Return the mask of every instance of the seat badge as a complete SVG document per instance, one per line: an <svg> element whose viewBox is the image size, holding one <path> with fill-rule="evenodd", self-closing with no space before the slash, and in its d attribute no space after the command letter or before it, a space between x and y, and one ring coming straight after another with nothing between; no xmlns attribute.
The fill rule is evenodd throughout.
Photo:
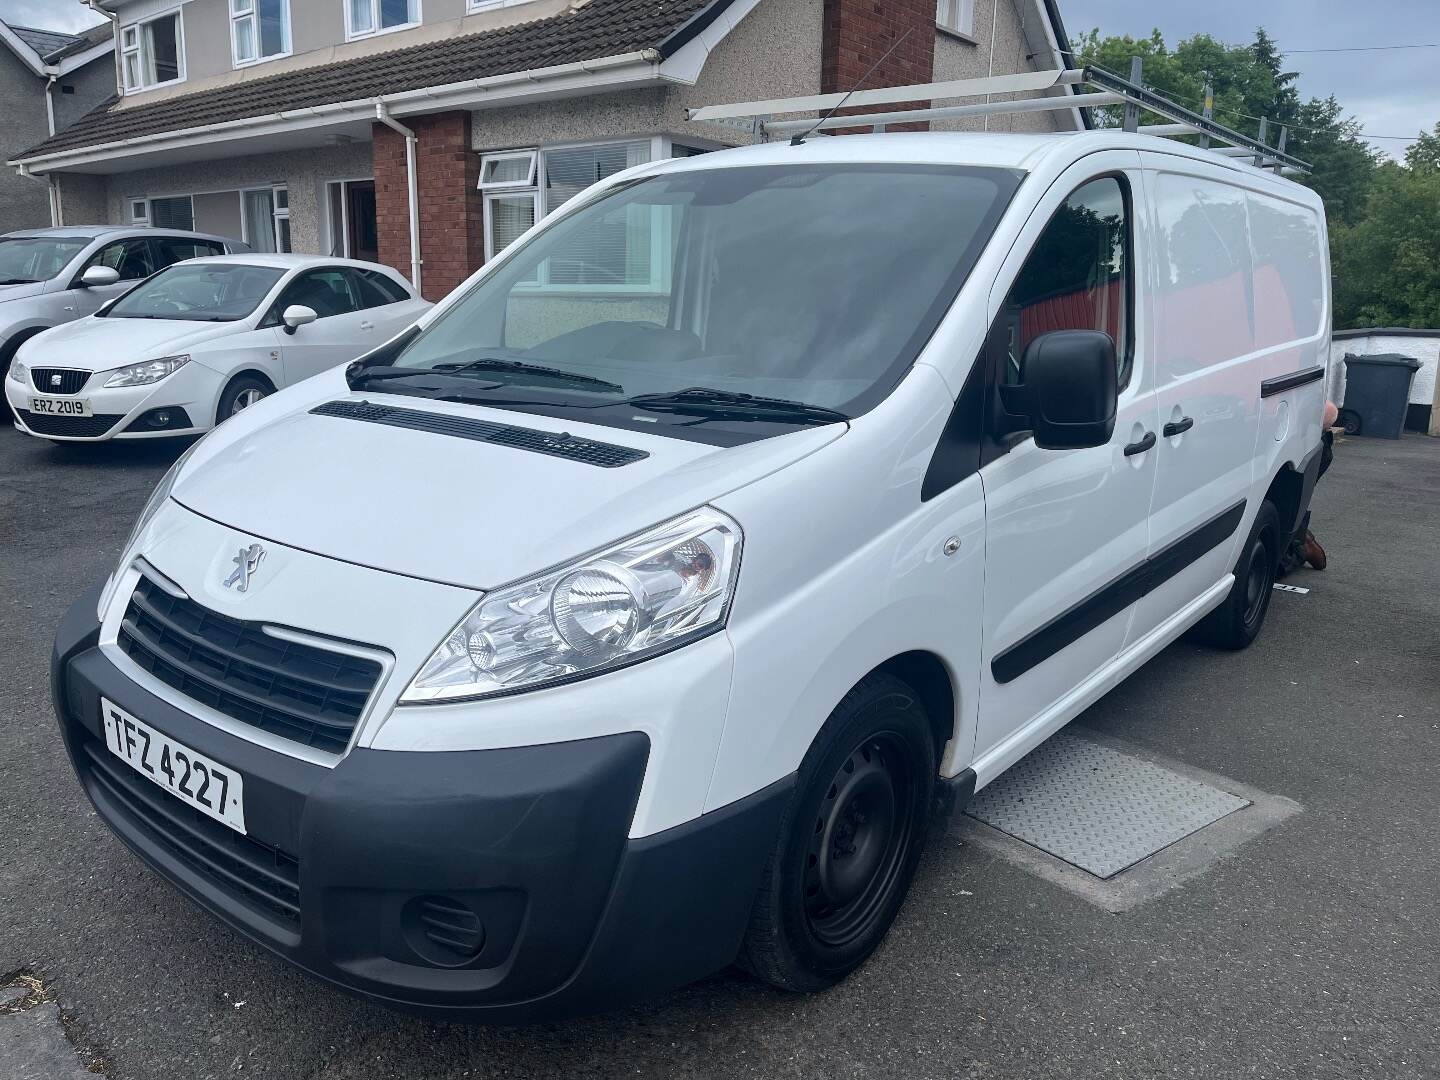
<svg viewBox="0 0 1440 1080"><path fill-rule="evenodd" d="M239 549L237 555L232 558L235 568L223 582L223 586L242 593L247 591L252 577L256 572L266 550L258 543Z"/></svg>

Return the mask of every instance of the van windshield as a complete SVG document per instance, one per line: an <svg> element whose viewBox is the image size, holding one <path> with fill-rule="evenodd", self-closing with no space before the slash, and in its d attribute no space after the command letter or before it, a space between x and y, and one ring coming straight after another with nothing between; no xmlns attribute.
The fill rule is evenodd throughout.
<svg viewBox="0 0 1440 1080"><path fill-rule="evenodd" d="M580 206L513 252L502 267L478 284L374 374L391 392L420 393L413 368L475 383L473 395L500 406L519 395L529 406L654 408L675 423L697 424L752 415L759 406L740 395L809 407L809 420L854 416L884 398L913 361L963 283L1020 180L1011 170L952 166L796 164L682 171L630 182ZM492 238L507 207L492 196L488 206ZM772 403L762 418L780 418Z"/></svg>

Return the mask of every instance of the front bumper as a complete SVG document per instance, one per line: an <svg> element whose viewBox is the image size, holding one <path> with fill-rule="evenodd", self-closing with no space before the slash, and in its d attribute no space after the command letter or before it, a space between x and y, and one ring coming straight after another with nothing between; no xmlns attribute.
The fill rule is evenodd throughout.
<svg viewBox="0 0 1440 1080"><path fill-rule="evenodd" d="M300 761L224 732L168 704L122 673L98 648L97 586L76 602L59 629L52 661L52 690L60 728L77 774L101 817L133 850L183 892L247 936L322 979L397 1007L433 1015L504 1022L550 1019L615 1007L723 969L736 954L790 788L788 779L683 825L640 839L627 836L649 755L649 739L638 731L533 747L455 752L407 752L354 749L332 769ZM248 838L198 816L108 754L101 731L101 695L157 729L230 767L244 776ZM471 912L484 942L469 959L437 954L417 920L430 902Z"/></svg>
<svg viewBox="0 0 1440 1080"><path fill-rule="evenodd" d="M67 397L86 399L91 405L92 417L35 417L28 411L31 396L53 396L28 384L4 377L5 395L14 416L16 429L49 440L95 442L116 439L164 438L199 434L212 428L218 399L225 379L194 360L163 380L143 386L106 388L102 384L107 371L94 374L81 391ZM143 420L158 408L183 412L189 423L153 430ZM38 361L26 361L34 366L45 366Z"/></svg>

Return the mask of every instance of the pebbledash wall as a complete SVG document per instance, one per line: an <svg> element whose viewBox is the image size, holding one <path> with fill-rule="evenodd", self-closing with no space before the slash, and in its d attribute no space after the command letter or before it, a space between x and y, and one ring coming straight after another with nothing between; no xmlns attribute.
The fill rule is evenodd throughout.
<svg viewBox="0 0 1440 1080"><path fill-rule="evenodd" d="M1419 431L1422 420L1429 434L1440 436L1440 380L1440 329L1386 328L1366 328L1353 330L1335 331L1332 336L1327 388L1329 399L1343 407L1345 396L1346 366L1343 361L1346 354L1362 356L1393 353L1414 358L1422 364L1412 379L1408 401L1410 406L1407 424Z"/></svg>

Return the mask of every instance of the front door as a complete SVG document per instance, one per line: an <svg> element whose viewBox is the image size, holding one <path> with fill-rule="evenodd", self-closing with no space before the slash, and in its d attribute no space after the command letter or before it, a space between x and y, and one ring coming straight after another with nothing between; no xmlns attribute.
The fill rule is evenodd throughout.
<svg viewBox="0 0 1440 1080"><path fill-rule="evenodd" d="M1056 183L1023 234L996 288L1009 288L998 306L988 348L993 379L1003 382L1024 382L1023 352L1038 334L1061 329L1103 330L1116 340L1121 388L1114 434L1107 445L1079 450L1043 450L1022 432L993 443L980 475L985 491L987 527L981 690L975 759L983 782L1028 749L1035 731L1063 723L1067 698L1123 649L1138 596L1132 587L1147 554L1149 509L1155 473L1154 449L1146 450L1146 435L1155 431L1155 406L1143 336L1137 333L1133 299L1138 216L1131 207L1141 196L1135 152L1111 151L1091 157Z"/></svg>
<svg viewBox="0 0 1440 1080"><path fill-rule="evenodd" d="M287 385L354 359L377 344L372 314L363 309L346 267L326 267L306 271L298 275L284 289L267 322L280 326L281 353ZM292 305L309 307L319 316L314 322L298 327L293 334L283 331L283 312Z"/></svg>
<svg viewBox="0 0 1440 1080"><path fill-rule="evenodd" d="M357 181L345 184L347 242L346 253L348 257L371 262L378 261L378 235L375 185L373 181Z"/></svg>

